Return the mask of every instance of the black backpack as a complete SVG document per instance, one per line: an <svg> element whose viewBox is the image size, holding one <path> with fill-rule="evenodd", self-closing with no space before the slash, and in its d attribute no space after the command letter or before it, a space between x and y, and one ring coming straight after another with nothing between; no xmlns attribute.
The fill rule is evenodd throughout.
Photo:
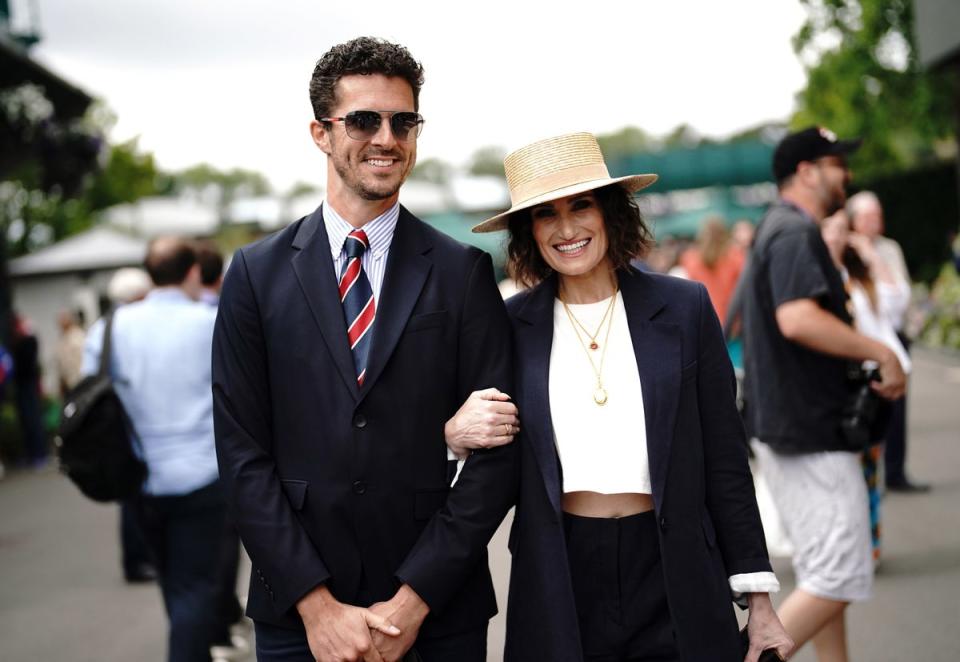
<svg viewBox="0 0 960 662"><path fill-rule="evenodd" d="M58 435L55 441L58 451L61 471L73 481L83 494L96 501L104 502L122 500L138 495L147 476L147 467L134 448L137 439L133 426L114 389L109 370L113 313L106 316L99 369L97 373L83 379L65 398Z"/></svg>

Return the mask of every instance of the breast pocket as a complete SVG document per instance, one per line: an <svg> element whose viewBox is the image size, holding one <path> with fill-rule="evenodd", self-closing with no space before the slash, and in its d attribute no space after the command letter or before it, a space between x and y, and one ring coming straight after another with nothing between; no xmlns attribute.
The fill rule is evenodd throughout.
<svg viewBox="0 0 960 662"><path fill-rule="evenodd" d="M411 316L405 328L405 333L411 333L433 328L441 328L445 326L447 322L448 314L446 310L428 312Z"/></svg>

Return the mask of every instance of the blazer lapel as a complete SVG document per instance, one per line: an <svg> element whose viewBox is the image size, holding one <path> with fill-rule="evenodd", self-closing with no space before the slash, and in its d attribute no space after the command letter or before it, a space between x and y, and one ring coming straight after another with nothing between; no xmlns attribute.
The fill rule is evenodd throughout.
<svg viewBox="0 0 960 662"><path fill-rule="evenodd" d="M522 393L523 410L519 411L525 440L530 444L541 473L555 517L559 518L562 485L549 403L549 368L553 334L553 311L556 292L556 277L552 276L533 291L523 306L517 311L516 316L523 324L517 327L517 352L524 357L519 383Z"/></svg>
<svg viewBox="0 0 960 662"><path fill-rule="evenodd" d="M296 250L291 262L302 291L335 365L350 393L357 399L359 394L353 360L347 341L347 334L328 237L322 217L322 208L318 207L316 211L302 222L292 244Z"/></svg>
<svg viewBox="0 0 960 662"><path fill-rule="evenodd" d="M397 344L418 299L433 264L423 256L431 250L432 245L427 237L420 230L420 221L401 206L399 219L392 239L380 298L372 331L373 335L364 383L360 390L361 399L368 393L378 379Z"/></svg>
<svg viewBox="0 0 960 662"><path fill-rule="evenodd" d="M661 509L679 398L682 364L682 336L678 325L653 321L654 316L667 304L657 295L652 278L640 272L632 270L618 275L641 383L649 464L654 501L657 512Z"/></svg>

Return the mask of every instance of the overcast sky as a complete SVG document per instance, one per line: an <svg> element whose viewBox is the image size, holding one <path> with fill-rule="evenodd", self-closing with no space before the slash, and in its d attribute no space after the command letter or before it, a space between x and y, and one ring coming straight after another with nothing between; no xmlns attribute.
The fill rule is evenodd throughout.
<svg viewBox="0 0 960 662"><path fill-rule="evenodd" d="M205 160L221 168L242 167L263 171L280 191L299 180L323 184L326 168L306 129L311 116L307 87L314 63L330 46L360 35L380 36L404 44L425 67L426 82L421 95L421 111L427 121L419 143L419 158L436 157L461 165L479 146L496 145L511 149L539 138L575 130L605 133L632 124L659 135L686 121L704 134L719 137L766 120L787 118L794 108L794 96L804 83L804 72L789 43L805 16L797 0L717 0L536 2L494 0L440 3L369 0L13 0L16 24L23 24L34 4L43 40L32 54L69 81L105 101L119 119L111 136L115 142L139 135L141 148L154 152L162 168L179 169Z"/></svg>

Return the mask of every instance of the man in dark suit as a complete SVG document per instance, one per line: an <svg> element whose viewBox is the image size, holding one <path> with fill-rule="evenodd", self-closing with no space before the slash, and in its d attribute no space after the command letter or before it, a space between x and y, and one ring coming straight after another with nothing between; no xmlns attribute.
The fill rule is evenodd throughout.
<svg viewBox="0 0 960 662"><path fill-rule="evenodd" d="M274 235L238 251L224 281L214 343L215 424L222 479L243 541L254 565L247 608L255 622L259 660L397 660L412 648L422 660L485 660L487 622L497 608L486 560L486 545L516 496L517 460L513 444L498 445L517 431L516 410L506 394L511 388L509 323L495 285L490 256L433 230L399 205L398 190L415 163L417 138L423 121L417 111L422 69L404 47L368 37L333 47L317 64L309 89L316 119L309 124L313 140L328 158L327 198L318 210ZM493 448L472 453L455 478L447 444L460 448L467 437Z"/></svg>

